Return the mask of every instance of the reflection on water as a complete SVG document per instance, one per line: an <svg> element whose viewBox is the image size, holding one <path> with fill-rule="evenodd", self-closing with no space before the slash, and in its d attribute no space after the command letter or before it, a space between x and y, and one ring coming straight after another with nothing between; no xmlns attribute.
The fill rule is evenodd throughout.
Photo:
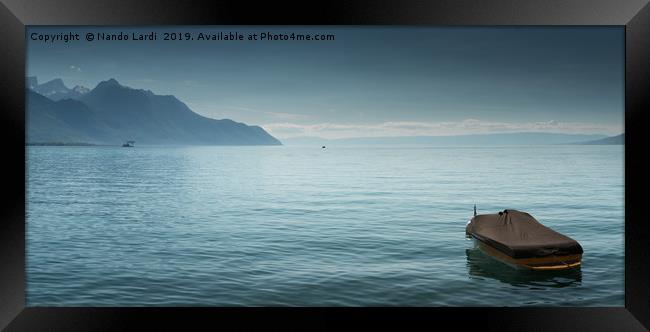
<svg viewBox="0 0 650 332"><path fill-rule="evenodd" d="M531 289L540 288L559 288L571 286L579 286L582 281L582 273L580 268L556 271L535 271L515 268L497 260L486 254L477 247L474 247L470 249L466 249L467 265L469 277L477 279L489 278L518 287L523 287Z"/></svg>

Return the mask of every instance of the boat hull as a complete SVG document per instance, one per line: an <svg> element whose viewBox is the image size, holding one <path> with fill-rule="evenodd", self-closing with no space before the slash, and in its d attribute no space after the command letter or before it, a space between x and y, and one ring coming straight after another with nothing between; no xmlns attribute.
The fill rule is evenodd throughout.
<svg viewBox="0 0 650 332"><path fill-rule="evenodd" d="M521 269L541 271L548 271L565 270L579 268L581 265L582 254L556 255L552 255L544 257L514 258L483 242L473 237L472 238L475 244L482 252L493 258L510 266Z"/></svg>

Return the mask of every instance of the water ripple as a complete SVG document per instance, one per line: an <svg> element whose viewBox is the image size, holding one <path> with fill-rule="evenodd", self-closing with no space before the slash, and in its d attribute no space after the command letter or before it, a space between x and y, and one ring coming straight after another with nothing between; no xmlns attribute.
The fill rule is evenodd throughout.
<svg viewBox="0 0 650 332"><path fill-rule="evenodd" d="M446 306L623 306L623 196L623 148L615 146L551 146L547 147L382 149L378 148L331 148L325 153L319 149L288 147L141 147L134 149L83 147L29 147L27 161L27 301L30 306ZM585 250L582 269L565 273L532 273L513 269L482 254L463 233L474 203L484 213L510 208L529 211L543 223L578 240Z"/></svg>

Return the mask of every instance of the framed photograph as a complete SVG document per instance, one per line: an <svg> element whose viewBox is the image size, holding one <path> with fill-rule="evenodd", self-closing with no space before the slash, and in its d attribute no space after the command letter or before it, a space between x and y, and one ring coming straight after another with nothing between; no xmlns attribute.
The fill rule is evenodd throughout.
<svg viewBox="0 0 650 332"><path fill-rule="evenodd" d="M650 7L647 1L489 1L369 3L269 4L151 1L2 1L0 5L2 47L0 57L5 177L0 268L0 326L9 330L122 330L142 323L154 329L205 325L214 328L334 329L355 322L383 326L455 326L504 331L536 330L643 331L650 328L648 232L644 199L646 135L650 47Z"/></svg>

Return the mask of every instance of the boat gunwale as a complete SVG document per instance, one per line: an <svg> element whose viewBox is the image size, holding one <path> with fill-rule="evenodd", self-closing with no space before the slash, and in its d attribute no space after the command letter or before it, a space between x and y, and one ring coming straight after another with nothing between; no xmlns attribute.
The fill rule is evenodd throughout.
<svg viewBox="0 0 650 332"><path fill-rule="evenodd" d="M470 233L467 234L477 243L479 248L489 256L508 265L513 265L516 267L523 268L531 270L546 271L566 270L574 268L578 268L581 266L582 254L573 254L557 256L558 255L550 255L542 257L514 258L502 252L488 243L481 240L477 237Z"/></svg>

